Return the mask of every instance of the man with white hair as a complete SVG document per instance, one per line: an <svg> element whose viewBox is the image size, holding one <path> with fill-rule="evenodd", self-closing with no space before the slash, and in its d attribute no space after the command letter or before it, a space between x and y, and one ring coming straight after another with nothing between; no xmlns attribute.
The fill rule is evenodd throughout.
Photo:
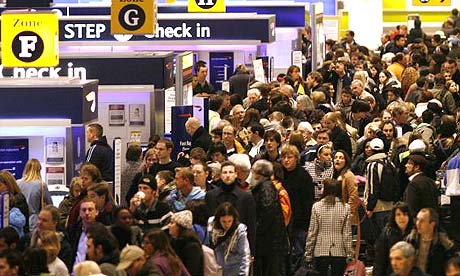
<svg viewBox="0 0 460 276"><path fill-rule="evenodd" d="M400 241L393 245L390 250L390 258L391 264L393 271L392 276L427 276L429 275L423 272L416 266L414 266L415 262L415 251L414 247L410 244L404 241Z"/></svg>
<svg viewBox="0 0 460 276"><path fill-rule="evenodd" d="M261 94L259 89L255 88L252 88L247 91L247 96L243 101L243 106L246 110L248 109L261 98Z"/></svg>
<svg viewBox="0 0 460 276"><path fill-rule="evenodd" d="M372 94L368 93L370 92L365 91L364 83L360 80L358 79L356 79L352 81L351 86L353 93L357 99L364 99L367 97L371 97L375 99Z"/></svg>
<svg viewBox="0 0 460 276"><path fill-rule="evenodd" d="M234 154L229 157L229 161L233 163L234 164L237 176L237 186L243 190L245 191L249 191L249 185L251 182L251 165L249 157L247 154Z"/></svg>
<svg viewBox="0 0 460 276"><path fill-rule="evenodd" d="M191 117L186 121L185 126L186 132L192 137L191 146L190 150L194 148L198 148L199 147L206 151L208 150L211 143L211 137L208 131L202 126L200 120L195 117Z"/></svg>
<svg viewBox="0 0 460 276"><path fill-rule="evenodd" d="M293 87L291 85L285 84L279 88L280 93L288 97L289 101L289 102L291 106L294 110L297 109L297 104L293 97L294 91Z"/></svg>
<svg viewBox="0 0 460 276"><path fill-rule="evenodd" d="M297 130L301 132L303 136L306 147L308 147L316 145L317 143L316 141L312 136L314 132L313 128L309 122L305 121L304 122L300 122L297 128Z"/></svg>

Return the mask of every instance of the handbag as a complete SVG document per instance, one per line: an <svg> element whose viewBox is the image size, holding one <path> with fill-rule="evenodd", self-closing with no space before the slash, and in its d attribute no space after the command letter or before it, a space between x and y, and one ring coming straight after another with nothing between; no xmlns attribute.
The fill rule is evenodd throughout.
<svg viewBox="0 0 460 276"><path fill-rule="evenodd" d="M355 257L353 261L347 264L347 268L346 266L343 276L364 276L366 275L365 266L363 262L359 260L360 247L361 243L361 228L360 223L358 223L357 228L357 239L355 251ZM358 215L358 220L359 218L359 213Z"/></svg>
<svg viewBox="0 0 460 276"><path fill-rule="evenodd" d="M311 265L310 265L303 259L298 269L295 271L294 276L320 276L320 273L316 270L313 269Z"/></svg>

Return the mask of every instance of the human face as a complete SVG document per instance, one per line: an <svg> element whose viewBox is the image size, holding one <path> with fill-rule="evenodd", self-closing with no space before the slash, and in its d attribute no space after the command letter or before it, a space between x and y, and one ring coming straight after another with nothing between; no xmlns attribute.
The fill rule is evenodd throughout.
<svg viewBox="0 0 460 276"><path fill-rule="evenodd" d="M248 100L250 104L252 104L258 101L259 100L259 96L257 94L253 93L252 93L248 95Z"/></svg>
<svg viewBox="0 0 460 276"><path fill-rule="evenodd" d="M298 132L299 130L302 134L304 141L305 142L311 141L310 140L312 135L311 132L310 132L305 128L298 128Z"/></svg>
<svg viewBox="0 0 460 276"><path fill-rule="evenodd" d="M312 127L315 133L322 129L322 127L321 123L314 123L316 124L312 124Z"/></svg>
<svg viewBox="0 0 460 276"><path fill-rule="evenodd" d="M323 145L328 143L329 141L329 135L326 133L319 133L317 136L317 142L319 145Z"/></svg>
<svg viewBox="0 0 460 276"><path fill-rule="evenodd" d="M415 165L412 160L409 160L405 166L406 170L405 169L406 174L410 176L416 173L417 172L415 166Z"/></svg>
<svg viewBox="0 0 460 276"><path fill-rule="evenodd" d="M446 276L460 276L460 268L458 268L452 265L450 265L449 267L448 265L446 272Z"/></svg>
<svg viewBox="0 0 460 276"><path fill-rule="evenodd" d="M239 106L238 106L234 108L233 112L233 116L234 116L239 120L237 121L242 122L244 119L245 115L245 111L243 107Z"/></svg>
<svg viewBox="0 0 460 276"><path fill-rule="evenodd" d="M156 144L155 149L155 150L158 160L166 160L170 158L170 156L172 149L169 149L167 148L165 143L162 143L160 142Z"/></svg>
<svg viewBox="0 0 460 276"><path fill-rule="evenodd" d="M169 234L174 238L177 238L179 235L179 228L175 222L170 222L168 225Z"/></svg>
<svg viewBox="0 0 460 276"><path fill-rule="evenodd" d="M220 141L222 141L222 137L220 135L216 135L212 134L211 137L211 139L212 143L216 143Z"/></svg>
<svg viewBox="0 0 460 276"><path fill-rule="evenodd" d="M88 191L88 198L96 202L96 206L98 210L102 210L104 208L105 202L105 196L99 196L96 192L92 191Z"/></svg>
<svg viewBox="0 0 460 276"><path fill-rule="evenodd" d="M236 170L234 166L226 166L222 168L221 169L221 178L224 183L225 184L229 185L233 183L236 180L237 176Z"/></svg>
<svg viewBox="0 0 460 276"><path fill-rule="evenodd" d="M86 134L88 144L89 143L93 142L96 138L96 136L93 130L89 127L86 130Z"/></svg>
<svg viewBox="0 0 460 276"><path fill-rule="evenodd" d="M274 152L278 150L279 144L276 140L270 137L271 138L266 139L265 142L265 146L267 151L270 152Z"/></svg>
<svg viewBox="0 0 460 276"><path fill-rule="evenodd" d="M147 156L146 155L145 163L147 168L149 168L157 161L157 157L156 154L151 154ZM155 150L156 152L156 149Z"/></svg>
<svg viewBox="0 0 460 276"><path fill-rule="evenodd" d="M379 80L381 84L384 84L385 83L387 79L386 75L382 72L379 74Z"/></svg>
<svg viewBox="0 0 460 276"><path fill-rule="evenodd" d="M133 217L130 211L126 209L122 209L118 214L117 223L118 225L125 226L131 226L133 223Z"/></svg>
<svg viewBox="0 0 460 276"><path fill-rule="evenodd" d="M331 130L334 128L335 128L336 125L332 120L324 119L323 118L322 123L321 121L323 127L328 129Z"/></svg>
<svg viewBox="0 0 460 276"><path fill-rule="evenodd" d="M0 258L0 276L17 276L18 274L19 269L17 266L11 267L9 265L6 258Z"/></svg>
<svg viewBox="0 0 460 276"><path fill-rule="evenodd" d="M452 93L454 93L458 92L459 89L458 88L457 84L454 82L452 82L449 86L449 91Z"/></svg>
<svg viewBox="0 0 460 276"><path fill-rule="evenodd" d="M225 155L220 152L214 152L211 157L213 162L217 162L221 163L225 161Z"/></svg>
<svg viewBox="0 0 460 276"><path fill-rule="evenodd" d="M188 186L189 184L187 179L183 178L176 174L175 178L176 186L177 189L180 190Z"/></svg>
<svg viewBox="0 0 460 276"><path fill-rule="evenodd" d="M208 74L208 68L206 67L200 67L200 68L197 74L197 78L199 82L201 82L205 81L206 78Z"/></svg>
<svg viewBox="0 0 460 276"><path fill-rule="evenodd" d="M377 73L378 72L376 68L373 66L370 67L371 76L374 77Z"/></svg>
<svg viewBox="0 0 460 276"><path fill-rule="evenodd" d="M80 176L80 177L82 181L82 188L83 190L87 190L90 186L94 184L94 180L93 180L92 176L86 173L82 173Z"/></svg>
<svg viewBox="0 0 460 276"><path fill-rule="evenodd" d="M345 167L346 163L345 155L341 152L337 152L334 156L334 168L339 172Z"/></svg>
<svg viewBox="0 0 460 276"><path fill-rule="evenodd" d="M307 77L307 86L311 88L315 85L315 79L309 75Z"/></svg>
<svg viewBox="0 0 460 276"><path fill-rule="evenodd" d="M396 40L396 45L399 47L403 47L405 44L407 40L405 37L402 37L398 40Z"/></svg>
<svg viewBox="0 0 460 276"><path fill-rule="evenodd" d="M417 214L416 221L416 225L418 233L422 235L428 235L433 233L435 225L435 222L431 222L429 212L420 212Z"/></svg>
<svg viewBox="0 0 460 276"><path fill-rule="evenodd" d="M223 129L222 138L223 136L223 141L226 143L233 143L235 138L234 130L232 126L225 126Z"/></svg>
<svg viewBox="0 0 460 276"><path fill-rule="evenodd" d="M391 102L397 99L396 95L392 92L390 90L387 94L387 102Z"/></svg>
<svg viewBox="0 0 460 276"><path fill-rule="evenodd" d="M391 140L393 140L394 130L392 125L390 124L386 124L384 125L382 130L385 135L386 139Z"/></svg>
<svg viewBox="0 0 460 276"><path fill-rule="evenodd" d="M446 67L447 71L451 74L449 75L454 75L456 73L457 67L456 63L449 64L449 62Z"/></svg>
<svg viewBox="0 0 460 276"><path fill-rule="evenodd" d="M153 255L155 251L153 245L147 237L144 237L141 244L143 249L144 249L145 253L147 256L151 256Z"/></svg>
<svg viewBox="0 0 460 276"><path fill-rule="evenodd" d="M395 116L395 120L399 123L402 124L407 122L409 116L409 112L406 110L403 111L403 112L396 117Z"/></svg>
<svg viewBox="0 0 460 276"><path fill-rule="evenodd" d="M95 246L94 247L94 242L92 238L88 238L87 241L87 247L86 256L88 260L97 261L98 259L98 258Z"/></svg>
<svg viewBox="0 0 460 276"><path fill-rule="evenodd" d="M413 259L404 257L402 250L397 249L399 250L394 250L390 252L390 259L392 268L395 275L408 275L408 271L409 273L412 268L413 264Z"/></svg>
<svg viewBox="0 0 460 276"><path fill-rule="evenodd" d="M367 156L371 156L372 154L372 150L370 144L371 143L366 143L365 150L365 155Z"/></svg>
<svg viewBox="0 0 460 276"><path fill-rule="evenodd" d="M143 184L139 184L138 189L140 191L144 193L145 194L144 201L144 202L148 202L156 195L156 191L153 190L150 186Z"/></svg>
<svg viewBox="0 0 460 276"><path fill-rule="evenodd" d="M71 192L73 197L78 197L80 195L81 191L81 186L79 185L74 185L72 188Z"/></svg>
<svg viewBox="0 0 460 276"><path fill-rule="evenodd" d="M291 76L294 81L299 79L300 77L300 73L299 69L295 68L294 68L291 73Z"/></svg>
<svg viewBox="0 0 460 276"><path fill-rule="evenodd" d="M346 32L345 37L347 42L350 43L353 41L353 37L350 32Z"/></svg>
<svg viewBox="0 0 460 276"><path fill-rule="evenodd" d="M37 223L37 227L39 231L43 231L47 230L54 231L56 230L57 222L53 220L51 212L46 210L41 210L38 216Z"/></svg>
<svg viewBox="0 0 460 276"><path fill-rule="evenodd" d="M227 215L219 218L219 221L221 225L225 231L229 230L233 224L234 219L233 216Z"/></svg>
<svg viewBox="0 0 460 276"><path fill-rule="evenodd" d="M1 182L0 183L0 193L7 192L8 192L8 187L5 183Z"/></svg>
<svg viewBox="0 0 460 276"><path fill-rule="evenodd" d="M295 169L297 165L298 157L293 154L289 153L285 155L283 155L281 161L282 165L287 169L285 170L291 171Z"/></svg>
<svg viewBox="0 0 460 276"><path fill-rule="evenodd" d="M325 147L321 150L322 151L318 153L318 156L319 160L324 161L331 161L331 149L327 147Z"/></svg>
<svg viewBox="0 0 460 276"><path fill-rule="evenodd" d="M386 111L383 113L382 120L385 121L391 121L392 117L390 113Z"/></svg>
<svg viewBox="0 0 460 276"><path fill-rule="evenodd" d="M351 95L344 93L343 92L341 96L342 100L342 103L346 105L350 104L352 98Z"/></svg>
<svg viewBox="0 0 460 276"><path fill-rule="evenodd" d="M194 182L198 185L202 187L203 186L205 186L207 177L209 175L205 171L202 164L196 164L192 167L192 171L194 175Z"/></svg>
<svg viewBox="0 0 460 276"><path fill-rule="evenodd" d="M405 213L399 209L396 209L395 214L395 221L399 229L403 230L403 232L407 228L409 220L409 217L407 213Z"/></svg>
<svg viewBox="0 0 460 276"><path fill-rule="evenodd" d="M363 89L359 84L353 83L351 86L352 92L353 90L354 95L359 97L362 94L363 90Z"/></svg>
<svg viewBox="0 0 460 276"><path fill-rule="evenodd" d="M83 225L86 226L90 224L91 223L95 222L96 218L98 214L98 211L94 202L88 201L87 202L83 202L80 206L80 216L82 219Z"/></svg>

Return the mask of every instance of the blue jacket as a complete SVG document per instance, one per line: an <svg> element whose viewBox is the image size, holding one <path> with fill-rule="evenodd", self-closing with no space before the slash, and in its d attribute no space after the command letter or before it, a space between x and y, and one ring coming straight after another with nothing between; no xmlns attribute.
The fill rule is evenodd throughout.
<svg viewBox="0 0 460 276"><path fill-rule="evenodd" d="M188 201L193 200L204 200L206 193L199 187L196 186L192 188L192 190L187 196L183 196L178 189L173 190L167 198L166 201L174 212L176 212L184 210L186 206L185 206Z"/></svg>

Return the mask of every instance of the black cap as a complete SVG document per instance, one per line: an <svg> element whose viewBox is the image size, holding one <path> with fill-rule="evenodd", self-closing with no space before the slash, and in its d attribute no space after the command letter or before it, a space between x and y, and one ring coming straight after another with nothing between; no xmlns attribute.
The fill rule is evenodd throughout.
<svg viewBox="0 0 460 276"><path fill-rule="evenodd" d="M142 185L141 184L149 186L152 190L157 190L157 183L155 177L151 175L146 175L142 177L141 178L138 182L138 185Z"/></svg>

